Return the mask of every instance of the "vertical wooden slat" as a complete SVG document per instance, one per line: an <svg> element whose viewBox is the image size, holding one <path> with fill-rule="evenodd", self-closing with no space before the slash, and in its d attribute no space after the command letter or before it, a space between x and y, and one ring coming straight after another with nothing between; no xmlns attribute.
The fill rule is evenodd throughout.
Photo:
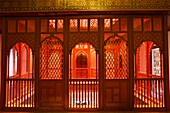
<svg viewBox="0 0 170 113"><path fill-rule="evenodd" d="M10 103L10 108L11 106L11 89L12 91L11 84L11 80L9 80L10 84L10 97L9 101Z"/></svg>
<svg viewBox="0 0 170 113"><path fill-rule="evenodd" d="M75 90L76 94L76 101L75 100L76 104L75 102L76 105L76 109L77 107L77 103L78 99L77 98L78 98L77 91L77 81L75 81L76 85L75 83L76 87L76 92Z"/></svg>
<svg viewBox="0 0 170 113"><path fill-rule="evenodd" d="M30 107L33 107L31 103L32 94L31 96L32 91L31 88L32 90L31 85L32 81L30 81L29 84L29 88L30 92L29 90L30 94L29 103L30 103Z"/></svg>
<svg viewBox="0 0 170 113"><path fill-rule="evenodd" d="M68 85L69 89L69 94L70 96L69 97L73 96L71 95L71 91L70 86L71 88L71 82L69 80L69 87ZM70 97L69 100L69 105L71 108L71 102L72 102Z"/></svg>
<svg viewBox="0 0 170 113"><path fill-rule="evenodd" d="M34 101L35 99L35 90L34 90L32 92L31 90L33 97L32 95L31 102L33 107L35 107ZM35 88L35 81L33 79L31 86L31 88L35 89L33 88Z"/></svg>
<svg viewBox="0 0 170 113"><path fill-rule="evenodd" d="M85 102L88 102L89 105L89 103L86 98L87 98L86 95L86 82L88 81L85 81ZM87 105L85 105L85 108L87 108Z"/></svg>
<svg viewBox="0 0 170 113"><path fill-rule="evenodd" d="M159 80L157 80L156 85L157 89L156 87L156 107L159 108L159 98L158 100L159 96L159 89L160 91L158 84Z"/></svg>
<svg viewBox="0 0 170 113"><path fill-rule="evenodd" d="M162 107L164 107L164 94L162 92ZM162 88L164 85L164 81L161 81Z"/></svg>
<svg viewBox="0 0 170 113"><path fill-rule="evenodd" d="M139 100L138 99L139 102L137 103L138 105L138 107L140 107L140 81L139 79L138 84L138 90L139 88L138 92L138 96Z"/></svg>
<svg viewBox="0 0 170 113"><path fill-rule="evenodd" d="M145 106L145 81L144 79L142 83L143 83L143 87L142 85L143 89L142 94L143 96L141 97L143 97L142 102L143 100L143 104L142 108L146 107ZM143 93L144 93L144 94L143 94Z"/></svg>
<svg viewBox="0 0 170 113"><path fill-rule="evenodd" d="M25 107L25 94L24 96L25 90L25 81L21 81L23 82L23 86L22 90L23 88L22 96L24 97L21 98L23 103L23 106ZM23 101L24 101L24 102L23 102Z"/></svg>
<svg viewBox="0 0 170 113"><path fill-rule="evenodd" d="M25 82L28 84L26 84L27 88L27 108L28 106L28 97L29 99L28 94L28 90L29 86L28 88L29 83L28 82L30 81Z"/></svg>
<svg viewBox="0 0 170 113"><path fill-rule="evenodd" d="M94 95L95 91L95 82L93 82L92 85L94 87L93 90L93 96L94 100L93 98L94 104L94 108L95 106L95 93Z"/></svg>
<svg viewBox="0 0 170 113"><path fill-rule="evenodd" d="M89 108L91 101L90 103L89 94L89 80L88 83L88 102L89 100L88 108Z"/></svg>
<svg viewBox="0 0 170 113"><path fill-rule="evenodd" d="M18 107L18 103L17 99L18 101L17 97L18 99L18 94L17 90L18 88L18 84L17 86L18 81L16 79L16 107Z"/></svg>
<svg viewBox="0 0 170 113"><path fill-rule="evenodd" d="M13 107L15 107L15 100L14 102L15 96L15 79L13 82Z"/></svg>
<svg viewBox="0 0 170 113"><path fill-rule="evenodd" d="M79 87L79 93L78 91L79 96L79 100L78 100L80 103L80 80L78 81ZM79 107L80 109L80 104Z"/></svg>
<svg viewBox="0 0 170 113"><path fill-rule="evenodd" d="M149 98L149 103L148 101L149 105L150 108L151 104L150 100L151 96L151 80L148 80L148 82L149 86L148 84L149 89L148 93L150 94L148 94Z"/></svg>
<svg viewBox="0 0 170 113"><path fill-rule="evenodd" d="M81 81L82 86L81 91L82 89L81 94L82 92L81 100L83 103L83 92L84 94L83 86L83 82L85 81ZM81 107L83 108L83 104Z"/></svg>
<svg viewBox="0 0 170 113"><path fill-rule="evenodd" d="M71 87L72 91L72 99L70 99L74 102L71 102L71 104L73 107L74 109L76 100L75 97L75 93L74 89L75 85L74 81L72 81L72 89Z"/></svg>
<svg viewBox="0 0 170 113"><path fill-rule="evenodd" d="M148 94L148 80L145 80L145 96L146 94L145 101L145 105L146 103L145 108L147 108L149 104L148 101L148 97L149 99Z"/></svg>
<svg viewBox="0 0 170 113"><path fill-rule="evenodd" d="M92 84L92 80L90 84L91 90L91 96L90 94L91 102L91 109L93 105L92 91L93 93Z"/></svg>
<svg viewBox="0 0 170 113"><path fill-rule="evenodd" d="M158 107L160 107L160 102L161 104L160 97L160 80L158 80L158 88L159 90L158 95L159 95L158 99L159 103L158 102Z"/></svg>

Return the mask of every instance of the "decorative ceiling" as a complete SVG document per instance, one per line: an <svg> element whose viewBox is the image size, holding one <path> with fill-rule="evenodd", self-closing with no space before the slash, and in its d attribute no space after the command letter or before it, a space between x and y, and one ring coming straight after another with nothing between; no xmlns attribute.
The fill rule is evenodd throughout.
<svg viewBox="0 0 170 113"><path fill-rule="evenodd" d="M40 11L57 11L70 10L89 11L125 11L130 10L134 11L139 10L170 10L170 0L0 0L0 12L16 12L21 11L19 12L32 11L30 12L35 11L33 12Z"/></svg>

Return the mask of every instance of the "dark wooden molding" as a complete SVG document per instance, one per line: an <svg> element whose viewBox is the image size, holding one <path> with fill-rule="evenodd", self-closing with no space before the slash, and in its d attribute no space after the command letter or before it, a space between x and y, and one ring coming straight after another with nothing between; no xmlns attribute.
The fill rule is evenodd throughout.
<svg viewBox="0 0 170 113"><path fill-rule="evenodd" d="M0 10L0 17L20 17L31 16L35 17L40 16L38 17L45 16L66 16L67 14L67 16L71 15L69 16L80 15L78 16L82 15L80 16L85 15L94 15L92 16L97 15L123 15L121 14L126 15L152 15L150 14L155 15L169 14L168 13L168 11L166 10L156 10L148 11L144 10L136 11L71 11L67 10L69 11L52 11L36 12L31 12L27 11L21 12L1 12Z"/></svg>

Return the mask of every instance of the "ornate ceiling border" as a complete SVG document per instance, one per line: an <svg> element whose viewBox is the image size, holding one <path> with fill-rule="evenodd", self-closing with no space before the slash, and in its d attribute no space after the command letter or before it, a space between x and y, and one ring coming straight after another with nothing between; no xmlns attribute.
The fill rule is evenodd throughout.
<svg viewBox="0 0 170 113"><path fill-rule="evenodd" d="M0 0L0 12L16 12L20 11L21 12L28 11L32 12L47 11L57 11L70 10L89 11L122 11L133 10L131 11L140 10L170 10L170 0Z"/></svg>

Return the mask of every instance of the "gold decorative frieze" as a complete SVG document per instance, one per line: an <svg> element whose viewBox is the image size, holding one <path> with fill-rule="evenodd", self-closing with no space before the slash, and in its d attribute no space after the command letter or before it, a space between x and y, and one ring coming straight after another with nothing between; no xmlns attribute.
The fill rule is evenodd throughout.
<svg viewBox="0 0 170 113"><path fill-rule="evenodd" d="M145 9L149 10L158 9L169 10L170 8L170 0L0 0L0 9L1 13L2 11L6 12L11 11L17 12L18 11L49 11L68 10L92 10L96 11L111 10L117 11L126 10L140 10Z"/></svg>

